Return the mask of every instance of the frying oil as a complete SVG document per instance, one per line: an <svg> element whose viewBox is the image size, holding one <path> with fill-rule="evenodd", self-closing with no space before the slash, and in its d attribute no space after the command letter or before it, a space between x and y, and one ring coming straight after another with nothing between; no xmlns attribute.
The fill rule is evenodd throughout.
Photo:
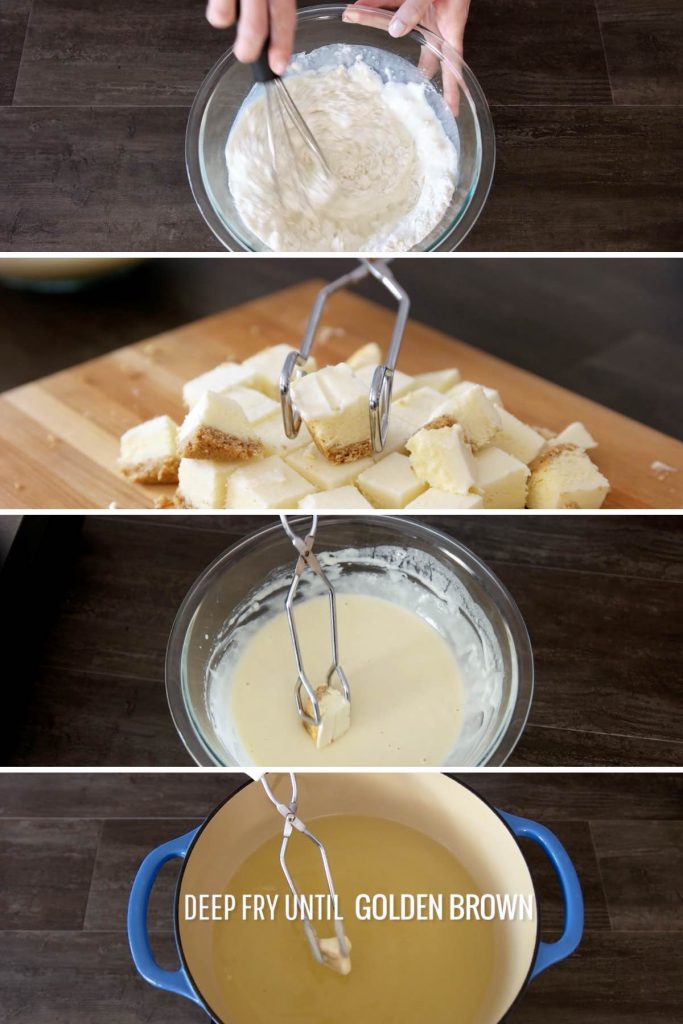
<svg viewBox="0 0 683 1024"><path fill-rule="evenodd" d="M231 1024L379 1024L490 1024L483 1008L493 977L497 927L495 922L435 920L357 920L356 896L382 892L398 904L402 893L480 893L469 872L450 851L426 835L400 823L373 817L337 815L306 821L310 829L324 842L331 866L345 931L352 944L350 976L342 976L314 961L299 922L287 920L283 910L271 921L242 920L239 914L212 924L214 966ZM249 856L232 877L226 890L240 898L245 894L280 894L279 906L289 891L279 865L280 837L272 838ZM326 892L321 861L312 843L295 833L288 849L287 863L302 894ZM314 922L319 937L334 935L333 921Z"/></svg>

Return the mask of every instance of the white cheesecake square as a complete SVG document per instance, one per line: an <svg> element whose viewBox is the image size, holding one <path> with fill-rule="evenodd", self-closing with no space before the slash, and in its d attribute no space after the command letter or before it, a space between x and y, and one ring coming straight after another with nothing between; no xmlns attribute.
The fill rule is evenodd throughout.
<svg viewBox="0 0 683 1024"><path fill-rule="evenodd" d="M525 507L527 495L527 482L530 472L527 466L518 459L494 446L475 454L476 478L477 489L482 494L484 508L496 508L521 509Z"/></svg>
<svg viewBox="0 0 683 1024"><path fill-rule="evenodd" d="M263 444L252 430L239 404L231 396L206 391L188 413L178 432L178 451L181 458L210 459L229 461L252 458L263 454Z"/></svg>
<svg viewBox="0 0 683 1024"><path fill-rule="evenodd" d="M355 486L348 485L332 489L321 491L308 495L299 502L299 508L310 510L341 509L371 509L372 505L367 501Z"/></svg>
<svg viewBox="0 0 683 1024"><path fill-rule="evenodd" d="M292 398L309 430L316 446L328 460L338 463L350 462L369 455L371 451L368 390L364 384L347 365L342 363L334 366L327 366L292 383Z"/></svg>
<svg viewBox="0 0 683 1024"><path fill-rule="evenodd" d="M417 478L408 457L395 451L362 472L357 478L357 486L374 507L389 509L402 508L426 489L426 484Z"/></svg>
<svg viewBox="0 0 683 1024"><path fill-rule="evenodd" d="M225 362L183 384L183 399L186 406L191 409L208 390L216 393L223 393L239 385L248 383L249 377L249 371L245 370L241 364L232 362Z"/></svg>
<svg viewBox="0 0 683 1024"><path fill-rule="evenodd" d="M490 400L478 384L466 384L456 387L433 412L432 425L449 426L458 423L462 426L467 443L476 451L491 443L500 428L501 422L499 410Z"/></svg>
<svg viewBox="0 0 683 1024"><path fill-rule="evenodd" d="M463 429L459 424L432 429L422 429L410 438L407 444L413 469L418 479L432 487L454 494L468 494L476 486L476 471L472 451L466 441Z"/></svg>
<svg viewBox="0 0 683 1024"><path fill-rule="evenodd" d="M366 366L378 366L382 361L382 351L379 345L375 342L371 342L361 346L352 353L345 362L355 371Z"/></svg>
<svg viewBox="0 0 683 1024"><path fill-rule="evenodd" d="M501 427L494 440L494 445L528 465L546 448L546 439L536 430L515 417L508 411L500 409Z"/></svg>
<svg viewBox="0 0 683 1024"><path fill-rule="evenodd" d="M436 509L451 510L478 509L483 508L483 501L481 496L477 494L460 495L446 492L436 488L430 487L406 506L406 510L425 510Z"/></svg>
<svg viewBox="0 0 683 1024"><path fill-rule="evenodd" d="M240 406L250 426L255 427L281 409L280 403L273 400L256 389L239 386L231 389L228 396Z"/></svg>
<svg viewBox="0 0 683 1024"><path fill-rule="evenodd" d="M283 343L268 347L243 361L242 366L249 375L249 385L258 390L271 399L279 402L280 392L279 385L280 377L287 355L296 350L291 346ZM314 358L309 358L304 367L305 372L312 372L317 368Z"/></svg>
<svg viewBox="0 0 683 1024"><path fill-rule="evenodd" d="M456 397L475 384L481 387L489 401L496 406L503 407L503 402L497 389L475 382L467 380L461 380L453 387L446 392L447 396L452 396Z"/></svg>
<svg viewBox="0 0 683 1024"><path fill-rule="evenodd" d="M225 507L228 477L238 468L245 464L241 462L230 462L201 459L181 459L178 473L178 496L185 507L199 509L221 509Z"/></svg>
<svg viewBox="0 0 683 1024"><path fill-rule="evenodd" d="M392 413L397 412L403 421L410 425L414 434L432 419L434 411L443 400L443 395L433 388L424 386L413 390L392 403Z"/></svg>
<svg viewBox="0 0 683 1024"><path fill-rule="evenodd" d="M584 450L575 446L566 444L554 446L541 454L531 465L527 504L530 509L558 509L565 508L596 509L601 507L609 491L609 481L598 469Z"/></svg>
<svg viewBox="0 0 683 1024"><path fill-rule="evenodd" d="M368 457L352 462L330 462L318 449L312 442L304 448L300 448L286 457L287 463L318 489L327 490L344 486L354 483L360 473L373 464L372 459Z"/></svg>
<svg viewBox="0 0 683 1024"><path fill-rule="evenodd" d="M126 431L120 439L120 453L118 465L121 472L136 483L145 484L159 484L176 483L178 478L177 427L174 421L165 414L142 423Z"/></svg>
<svg viewBox="0 0 683 1024"><path fill-rule="evenodd" d="M416 387L430 387L443 394L447 392L457 385L461 379L460 371L456 368L445 369L416 374L414 378Z"/></svg>
<svg viewBox="0 0 683 1024"><path fill-rule="evenodd" d="M392 400L397 399L407 394L416 387L415 379L399 370L395 370L393 375L392 386ZM371 364L362 367L355 371L357 377L365 383L368 395L377 364Z"/></svg>
<svg viewBox="0 0 683 1024"><path fill-rule="evenodd" d="M271 456L267 458L247 464L233 472L229 478L227 492L226 507L233 509L272 509L297 508L300 501L314 490L309 482L278 456Z"/></svg>
<svg viewBox="0 0 683 1024"><path fill-rule="evenodd" d="M311 437L306 425L302 422L295 438L289 438L285 434L281 410L279 410L259 422L253 429L262 442L267 455L275 454L283 457L311 443Z"/></svg>
<svg viewBox="0 0 683 1024"><path fill-rule="evenodd" d="M553 445L564 444L571 444L584 450L591 450L597 447L597 443L585 426L580 422L577 421L570 424L554 438Z"/></svg>

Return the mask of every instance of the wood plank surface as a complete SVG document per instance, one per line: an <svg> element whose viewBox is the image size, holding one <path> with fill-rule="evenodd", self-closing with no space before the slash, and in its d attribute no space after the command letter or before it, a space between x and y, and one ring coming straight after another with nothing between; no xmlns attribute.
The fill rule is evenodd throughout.
<svg viewBox="0 0 683 1024"><path fill-rule="evenodd" d="M119 436L124 430L149 417L166 412L179 421L183 415L181 392L183 382L225 360L241 360L266 346L282 342L299 343L319 281L313 280L171 331L4 393L0 398L0 506L7 508L104 508L114 503L121 508L146 508L174 488L136 486L121 478L116 469ZM410 374L457 365L463 377L500 389L506 408L527 422L560 430L572 420L582 420L600 443L594 459L613 485L606 508L677 508L683 506L683 444L600 405L412 320L408 325L398 366ZM393 313L352 293L340 293L330 301L315 350L319 363L340 361L365 340L388 341ZM660 478L652 462L662 462L677 470Z"/></svg>

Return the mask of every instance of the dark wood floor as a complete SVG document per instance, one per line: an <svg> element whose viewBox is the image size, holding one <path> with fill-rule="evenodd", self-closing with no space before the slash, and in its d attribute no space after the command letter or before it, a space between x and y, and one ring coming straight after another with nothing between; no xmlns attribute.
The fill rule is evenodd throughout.
<svg viewBox="0 0 683 1024"><path fill-rule="evenodd" d="M677 0L473 0L464 53L481 82L491 105L498 143L498 167L489 203L464 248L471 250L679 250L683 236L680 115L683 13ZM3 0L0 27L0 158L4 172L0 208L0 250L214 250L218 247L194 206L184 169L184 133L190 104L203 77L225 49L229 36L212 30L203 19L201 0L114 0L106 5L89 0Z"/></svg>
<svg viewBox="0 0 683 1024"><path fill-rule="evenodd" d="M125 934L126 905L131 882L142 858L154 847L194 827L241 782L241 777L197 774L93 775L0 775L0 1003L3 1021L29 1020L33 1024L197 1024L205 1018L200 1010L178 997L154 990L137 976L131 962ZM557 834L572 858L581 879L586 907L586 934L576 955L535 979L509 1022L520 1024L678 1024L683 994L679 956L682 921L679 879L683 838L681 775L493 775L464 776L479 793L500 808L543 822ZM157 957L169 969L178 963L172 936L172 905L177 863L164 868L152 897L149 922ZM559 932L562 918L558 888L548 864L534 846L525 844L543 915L544 937L551 939Z"/></svg>
<svg viewBox="0 0 683 1024"><path fill-rule="evenodd" d="M413 317L676 437L683 438L683 412L680 399L680 382L683 378L683 263L676 259L545 259L528 257L516 259L441 260L436 274L433 262L418 258L397 259L394 271L409 290ZM272 259L150 259L135 270L71 294L38 294L4 288L0 290L0 391L13 387L105 352L315 276L334 278L353 266L351 260ZM370 284L361 290L376 301L383 301L384 291Z"/></svg>
<svg viewBox="0 0 683 1024"><path fill-rule="evenodd" d="M516 599L530 632L536 660L536 690L529 721L511 764L523 766L680 766L683 762L683 695L681 689L681 611L683 607L683 522L676 516L604 517L426 517L463 542L490 565ZM73 517L40 519L49 526L33 571L22 574L29 591L25 611L15 587L5 596L18 625L9 630L8 659L17 653L23 682L11 692L23 701L5 719L5 763L16 766L178 766L190 763L171 722L164 689L164 652L176 609L195 578L225 547L272 517L156 517L86 516L81 534L69 538ZM51 607L36 604L49 580L53 589Z"/></svg>

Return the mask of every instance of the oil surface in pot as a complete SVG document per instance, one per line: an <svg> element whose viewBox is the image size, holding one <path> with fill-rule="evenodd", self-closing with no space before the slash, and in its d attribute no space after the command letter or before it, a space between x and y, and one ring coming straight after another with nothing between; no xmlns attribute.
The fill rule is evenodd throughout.
<svg viewBox="0 0 683 1024"><path fill-rule="evenodd" d="M231 686L214 690L220 695L213 702L212 713L218 729L222 720L232 720L246 752L255 764L313 766L399 766L442 765L455 744L459 730L462 704L462 682L455 653L443 636L422 617L386 599L360 594L340 594L337 599L338 627L341 659L352 693L352 726L346 734L330 746L319 751L302 726L294 704L293 693L296 671L285 612L268 619L251 637L232 672ZM298 605L295 612L306 672L315 687L324 684L331 662L328 598L316 597Z"/></svg>
<svg viewBox="0 0 683 1024"><path fill-rule="evenodd" d="M314 962L299 922L286 920L282 912L272 921L231 920L211 923L214 967L229 1024L277 1024L283 1022L314 1024L419 1024L491 1024L486 1007L492 983L499 925L494 922L408 921L357 921L354 906L358 893L480 893L469 873L449 850L422 833L396 822L373 817L338 815L307 822L325 844L335 880L345 931L352 943L352 973L344 977ZM271 839L255 851L238 869L225 890L232 893L284 894L288 891L278 861L280 838ZM296 836L289 847L288 862L302 894L325 891L320 861L310 843ZM333 923L323 922L315 926L319 936L333 935Z"/></svg>

